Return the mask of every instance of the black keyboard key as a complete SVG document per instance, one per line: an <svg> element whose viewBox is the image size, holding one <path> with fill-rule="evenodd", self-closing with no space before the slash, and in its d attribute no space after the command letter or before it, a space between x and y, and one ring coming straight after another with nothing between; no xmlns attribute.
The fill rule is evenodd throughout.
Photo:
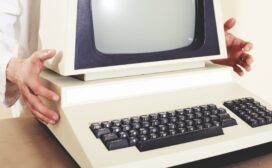
<svg viewBox="0 0 272 168"><path fill-rule="evenodd" d="M178 109L177 111L176 109L176 114L179 115L185 115L185 111L182 109Z"/></svg>
<svg viewBox="0 0 272 168"><path fill-rule="evenodd" d="M203 130L204 128L204 126L202 125L196 125L196 130Z"/></svg>
<svg viewBox="0 0 272 168"><path fill-rule="evenodd" d="M203 120L204 123L209 123L211 120L211 118L209 117L204 117Z"/></svg>
<svg viewBox="0 0 272 168"><path fill-rule="evenodd" d="M177 117L170 117L169 120L171 123L174 123L178 121Z"/></svg>
<svg viewBox="0 0 272 168"><path fill-rule="evenodd" d="M138 141L140 142L136 145L139 150L142 151L146 151L174 145L188 142L202 139L216 136L221 135L223 135L223 131L222 128L218 127L212 127L208 129L204 129L200 131L190 132L192 133L183 134L179 133L171 136L161 137L160 137L156 139L151 139L143 141Z"/></svg>
<svg viewBox="0 0 272 168"><path fill-rule="evenodd" d="M139 138L139 140L143 142L148 140L148 139L147 135L140 135Z"/></svg>
<svg viewBox="0 0 272 168"><path fill-rule="evenodd" d="M237 124L236 120L232 118L230 118L222 120L222 126L223 128L237 125Z"/></svg>
<svg viewBox="0 0 272 168"><path fill-rule="evenodd" d="M158 114L159 116L159 118L163 119L161 118L166 118L167 117L167 113L166 112L162 112Z"/></svg>
<svg viewBox="0 0 272 168"><path fill-rule="evenodd" d="M131 120L132 123L139 123L140 122L140 118L138 117L132 117Z"/></svg>
<svg viewBox="0 0 272 168"><path fill-rule="evenodd" d="M175 117L176 115L176 111L169 111L168 113L167 111L167 115L170 119L170 117Z"/></svg>
<svg viewBox="0 0 272 168"><path fill-rule="evenodd" d="M259 114L257 113L251 113L251 116L254 118L258 118L259 116Z"/></svg>
<svg viewBox="0 0 272 168"><path fill-rule="evenodd" d="M129 145L131 146L135 146L137 144L138 140L138 138L136 137L129 137L128 142L129 140Z"/></svg>
<svg viewBox="0 0 272 168"><path fill-rule="evenodd" d="M254 99L252 98L246 98L248 102L253 103L254 101Z"/></svg>
<svg viewBox="0 0 272 168"><path fill-rule="evenodd" d="M167 129L168 128L164 125L160 125L158 127L160 132L161 131L166 131Z"/></svg>
<svg viewBox="0 0 272 168"><path fill-rule="evenodd" d="M184 109L185 114L189 115L187 114L193 114L194 112L195 111L191 108L188 108Z"/></svg>
<svg viewBox="0 0 272 168"><path fill-rule="evenodd" d="M220 113L222 114L218 114L220 122L221 121L225 119L229 119L230 117L231 116L227 113Z"/></svg>
<svg viewBox="0 0 272 168"><path fill-rule="evenodd" d="M260 115L258 116L265 117L266 116L266 112L261 111L257 113Z"/></svg>
<svg viewBox="0 0 272 168"><path fill-rule="evenodd" d="M150 135L150 139L154 139L158 138L158 135L154 133L151 133Z"/></svg>
<svg viewBox="0 0 272 168"><path fill-rule="evenodd" d="M159 117L158 114L150 114L149 116L150 120L158 120Z"/></svg>
<svg viewBox="0 0 272 168"><path fill-rule="evenodd" d="M211 128L212 126L212 124L210 123L205 123L204 126L206 128Z"/></svg>
<svg viewBox="0 0 272 168"><path fill-rule="evenodd" d="M195 117L195 115L193 114L188 114L186 115L187 119L194 119Z"/></svg>
<svg viewBox="0 0 272 168"><path fill-rule="evenodd" d="M218 110L219 114L223 114L227 113L226 109L222 108L218 108Z"/></svg>
<svg viewBox="0 0 272 168"><path fill-rule="evenodd" d="M94 133L97 138L100 138L102 135L111 133L110 129L108 128L102 128L94 130Z"/></svg>
<svg viewBox="0 0 272 168"><path fill-rule="evenodd" d="M167 126L169 130L175 129L176 127L177 126L173 123L168 123Z"/></svg>
<svg viewBox="0 0 272 168"><path fill-rule="evenodd" d="M200 119L194 119L194 124L197 125L202 124L202 120Z"/></svg>
<svg viewBox="0 0 272 168"><path fill-rule="evenodd" d="M217 121L212 121L213 126L220 127L221 125L221 123Z"/></svg>
<svg viewBox="0 0 272 168"><path fill-rule="evenodd" d="M150 123L148 122L142 122L141 124L143 128L148 128L150 125Z"/></svg>
<svg viewBox="0 0 272 168"><path fill-rule="evenodd" d="M139 130L139 134L142 135L146 135L148 132L146 128L140 128Z"/></svg>
<svg viewBox="0 0 272 168"><path fill-rule="evenodd" d="M129 143L127 139L116 139L118 140L109 141L108 140L105 144L108 150L114 150L124 148L129 147Z"/></svg>
<svg viewBox="0 0 272 168"><path fill-rule="evenodd" d="M186 129L187 128L179 128L177 129L178 133L179 133L183 134L187 132Z"/></svg>
<svg viewBox="0 0 272 168"><path fill-rule="evenodd" d="M243 116L242 115L242 119L247 122L248 122L252 119L250 115L246 114Z"/></svg>
<svg viewBox="0 0 272 168"><path fill-rule="evenodd" d="M119 126L121 125L121 121L119 120L115 120L111 121L112 126L120 127Z"/></svg>
<svg viewBox="0 0 272 168"><path fill-rule="evenodd" d="M166 137L167 135L167 133L162 131L160 133L159 131L159 136L162 137Z"/></svg>
<svg viewBox="0 0 272 168"><path fill-rule="evenodd" d="M183 122L177 122L176 124L178 128L183 128L187 125Z"/></svg>
<svg viewBox="0 0 272 168"><path fill-rule="evenodd" d="M128 138L128 134L125 132L119 132L118 134L120 139L124 138Z"/></svg>
<svg viewBox="0 0 272 168"><path fill-rule="evenodd" d="M196 113L197 112L201 112L201 108L196 106L197 107L192 107L193 111Z"/></svg>
<svg viewBox="0 0 272 168"><path fill-rule="evenodd" d="M212 115L210 117L212 122L213 121L218 121L219 119L220 118L216 115Z"/></svg>
<svg viewBox="0 0 272 168"><path fill-rule="evenodd" d="M158 126L160 124L159 120L154 120L150 122L150 125L153 126Z"/></svg>
<svg viewBox="0 0 272 168"><path fill-rule="evenodd" d="M105 121L101 123L102 127L105 128L110 128L111 124L109 121Z"/></svg>
<svg viewBox="0 0 272 168"><path fill-rule="evenodd" d="M123 131L129 131L131 129L130 125L123 125L121 126L122 130Z"/></svg>
<svg viewBox="0 0 272 168"><path fill-rule="evenodd" d="M213 104L209 104L209 106L208 104L209 110L213 110L217 109L217 106Z"/></svg>
<svg viewBox="0 0 272 168"><path fill-rule="evenodd" d="M187 131L188 132L192 132L196 129L192 126L188 126L186 127Z"/></svg>
<svg viewBox="0 0 272 168"><path fill-rule="evenodd" d="M105 134L101 136L101 140L105 143L105 142L114 140L118 139L118 136L116 134L112 133L108 134Z"/></svg>
<svg viewBox="0 0 272 168"><path fill-rule="evenodd" d="M270 116L272 117L272 111L268 110L266 112L267 114L265 115Z"/></svg>
<svg viewBox="0 0 272 168"><path fill-rule="evenodd" d="M156 133L158 131L157 127L149 127L149 133Z"/></svg>
<svg viewBox="0 0 272 168"><path fill-rule="evenodd" d="M255 119L250 119L250 121L248 123L253 127L258 127L259 125L258 126L258 121Z"/></svg>
<svg viewBox="0 0 272 168"><path fill-rule="evenodd" d="M176 131L174 130L170 130L168 131L170 136L172 136L176 134Z"/></svg>
<svg viewBox="0 0 272 168"><path fill-rule="evenodd" d="M196 112L195 115L196 118L202 118L203 116L204 115L200 112Z"/></svg>
<svg viewBox="0 0 272 168"><path fill-rule="evenodd" d="M90 129L94 132L96 130L101 128L101 127L100 123L93 123L92 125L91 123Z"/></svg>
<svg viewBox="0 0 272 168"><path fill-rule="evenodd" d="M114 127L111 127L112 132L115 133L121 132L121 128L117 126L112 126Z"/></svg>
<svg viewBox="0 0 272 168"><path fill-rule="evenodd" d="M257 117L258 125L265 125L266 123L265 118L261 117L258 117L258 119Z"/></svg>
<svg viewBox="0 0 272 168"><path fill-rule="evenodd" d="M148 122L149 120L149 116L147 115L144 115L140 116L140 121L143 122Z"/></svg>
<svg viewBox="0 0 272 168"><path fill-rule="evenodd" d="M211 115L211 111L203 111L203 115L206 116L210 116Z"/></svg>
<svg viewBox="0 0 272 168"><path fill-rule="evenodd" d="M168 119L166 118L161 118L160 120L160 124L167 124L168 123Z"/></svg>
<svg viewBox="0 0 272 168"><path fill-rule="evenodd" d="M129 136L134 137L136 137L138 135L138 131L136 130L130 130L129 132Z"/></svg>
<svg viewBox="0 0 272 168"><path fill-rule="evenodd" d="M272 117L269 116L265 116L266 121L268 124L272 123Z"/></svg>
<svg viewBox="0 0 272 168"><path fill-rule="evenodd" d="M215 110L211 110L211 114L214 115L218 115L219 112L216 108Z"/></svg>
<svg viewBox="0 0 272 168"><path fill-rule="evenodd" d="M141 128L141 127L140 123L133 123L132 122L131 127L133 130Z"/></svg>
<svg viewBox="0 0 272 168"><path fill-rule="evenodd" d="M178 121L185 121L186 120L186 116L184 115L179 115L178 117Z"/></svg>
<svg viewBox="0 0 272 168"><path fill-rule="evenodd" d="M130 119L129 118L125 118L121 120L121 123L124 125L129 125L130 123Z"/></svg>
<svg viewBox="0 0 272 168"><path fill-rule="evenodd" d="M210 108L206 105L202 105L201 107L200 105L200 109L203 111L208 111L209 109Z"/></svg>
<svg viewBox="0 0 272 168"><path fill-rule="evenodd" d="M192 120L186 120L185 122L187 126L191 126L194 125L194 121Z"/></svg>

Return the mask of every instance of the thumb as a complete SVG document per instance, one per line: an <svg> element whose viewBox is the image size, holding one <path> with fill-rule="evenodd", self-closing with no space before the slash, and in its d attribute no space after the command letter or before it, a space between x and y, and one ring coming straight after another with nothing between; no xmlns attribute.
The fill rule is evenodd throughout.
<svg viewBox="0 0 272 168"><path fill-rule="evenodd" d="M229 31L231 29L235 26L236 22L235 18L230 18L232 19L227 20L224 25L224 28L225 32Z"/></svg>
<svg viewBox="0 0 272 168"><path fill-rule="evenodd" d="M39 56L39 59L43 62L49 59L50 59L56 55L56 51L54 50L43 50Z"/></svg>

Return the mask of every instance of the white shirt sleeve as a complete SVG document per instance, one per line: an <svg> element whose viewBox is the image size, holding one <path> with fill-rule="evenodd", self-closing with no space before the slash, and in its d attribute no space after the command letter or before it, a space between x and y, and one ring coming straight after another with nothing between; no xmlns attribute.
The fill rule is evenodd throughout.
<svg viewBox="0 0 272 168"><path fill-rule="evenodd" d="M19 96L18 88L13 84L7 81L6 78L6 68L11 58L15 56L14 53L15 50L18 45L18 35L19 25L18 23L20 15L20 9L19 0L0 0L0 104L3 105L10 106L14 104L17 100Z"/></svg>

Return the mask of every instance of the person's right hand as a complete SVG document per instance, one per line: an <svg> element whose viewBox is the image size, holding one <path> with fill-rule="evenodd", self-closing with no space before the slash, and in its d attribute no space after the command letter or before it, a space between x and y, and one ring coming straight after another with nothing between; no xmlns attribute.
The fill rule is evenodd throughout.
<svg viewBox="0 0 272 168"><path fill-rule="evenodd" d="M39 97L43 97L53 101L58 101L60 96L41 85L39 80L39 76L44 66L44 62L52 57L57 53L53 50L45 50L43 51L35 52L32 56L26 59L15 58L11 59L7 67L6 74L7 72L7 80L17 85L23 98L24 102L31 111L34 116L41 122L46 125L49 124L55 124L60 119L57 113L50 109L45 105L44 105Z"/></svg>

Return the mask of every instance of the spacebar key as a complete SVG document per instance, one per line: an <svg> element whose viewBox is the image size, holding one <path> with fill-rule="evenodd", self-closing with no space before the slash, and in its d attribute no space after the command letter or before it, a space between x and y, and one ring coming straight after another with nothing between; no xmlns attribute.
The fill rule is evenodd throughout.
<svg viewBox="0 0 272 168"><path fill-rule="evenodd" d="M223 135L223 131L221 127L213 127L205 129L196 131L183 134L178 134L171 136L161 137L156 139L152 139L144 141L141 141L136 145L139 151L142 151L140 152L151 150L160 148L174 145L184 143L202 139L216 136L221 135Z"/></svg>

